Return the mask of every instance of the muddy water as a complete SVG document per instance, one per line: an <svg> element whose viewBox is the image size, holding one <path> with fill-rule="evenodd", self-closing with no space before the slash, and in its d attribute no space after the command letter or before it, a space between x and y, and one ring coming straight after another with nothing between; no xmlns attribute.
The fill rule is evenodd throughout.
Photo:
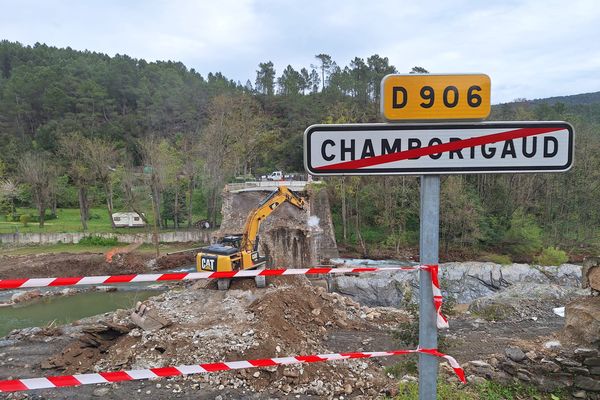
<svg viewBox="0 0 600 400"><path fill-rule="evenodd" d="M132 308L137 302L162 293L158 290L126 290L113 292L84 292L68 296L48 296L36 301L17 306L5 307L0 307L0 338L6 335L13 329L40 326L44 326L54 321L58 325L65 324L83 318L115 310L119 308Z"/></svg>

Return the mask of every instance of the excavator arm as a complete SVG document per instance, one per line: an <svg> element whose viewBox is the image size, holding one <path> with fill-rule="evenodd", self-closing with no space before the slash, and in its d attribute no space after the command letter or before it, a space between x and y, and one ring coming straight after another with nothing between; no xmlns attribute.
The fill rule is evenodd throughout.
<svg viewBox="0 0 600 400"><path fill-rule="evenodd" d="M257 238L261 222L267 217L280 205L285 202L289 203L300 209L304 209L305 201L299 196L285 186L280 186L263 200L259 205L248 217L245 226L240 250L249 252L256 251L258 245Z"/></svg>

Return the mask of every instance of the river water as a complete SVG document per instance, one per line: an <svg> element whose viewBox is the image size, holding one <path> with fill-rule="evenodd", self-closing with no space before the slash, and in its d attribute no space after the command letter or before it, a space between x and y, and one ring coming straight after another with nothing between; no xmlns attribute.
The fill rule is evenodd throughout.
<svg viewBox="0 0 600 400"><path fill-rule="evenodd" d="M0 337L7 335L11 330L28 327L44 326L53 322L58 325L66 324L79 319L96 315L122 308L132 308L138 301L142 301L152 296L160 294L160 290L125 290L112 292L100 291L84 292L67 296L47 296L37 300L20 305L0 308Z"/></svg>
<svg viewBox="0 0 600 400"><path fill-rule="evenodd" d="M0 308L0 338L8 334L11 330L29 327L42 327L52 323L59 325L66 324L84 318L120 309L133 308L137 302L159 294L166 290L165 286L154 283L135 283L112 286L118 291L85 291L72 295L55 295L45 296L30 302ZM7 301L18 290L0 291L0 300ZM194 265L162 272L190 272L195 271ZM63 288L47 288L43 291L61 291Z"/></svg>

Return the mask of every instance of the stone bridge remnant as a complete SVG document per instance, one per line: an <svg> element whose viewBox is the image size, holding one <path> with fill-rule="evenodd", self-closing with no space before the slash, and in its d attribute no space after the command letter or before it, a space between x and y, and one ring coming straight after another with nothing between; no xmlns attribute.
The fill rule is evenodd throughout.
<svg viewBox="0 0 600 400"><path fill-rule="evenodd" d="M266 257L268 266L278 268L309 268L323 263L339 255L335 238L328 195L324 184L316 183L311 185L291 186L289 187L305 198L307 205L305 210L299 210L289 204L283 204L261 224L259 235L259 252ZM223 219L219 230L213 233L213 242L223 236L242 232L248 215L264 198L273 188L269 186L246 186L242 189L232 185L227 185L222 194L222 213Z"/></svg>

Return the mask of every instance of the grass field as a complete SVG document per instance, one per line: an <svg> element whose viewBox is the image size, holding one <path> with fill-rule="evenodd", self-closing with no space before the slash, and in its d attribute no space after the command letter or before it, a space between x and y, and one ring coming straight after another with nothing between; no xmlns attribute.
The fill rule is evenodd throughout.
<svg viewBox="0 0 600 400"><path fill-rule="evenodd" d="M39 228L38 223L30 222L26 227L20 222L7 222L3 216L0 216L0 233L13 233L18 232L23 233L36 232L51 232L55 233L78 232L82 232L79 209L57 209L57 217L59 218L45 221L44 228ZM89 213L91 218L88 222L88 232L93 233L105 232L124 233L132 233L145 232L152 228L152 220L149 216L150 225L143 228L119 228L113 229L106 208L92 208ZM18 208L17 213L22 215L24 214L37 215L37 211L33 209L28 209Z"/></svg>

